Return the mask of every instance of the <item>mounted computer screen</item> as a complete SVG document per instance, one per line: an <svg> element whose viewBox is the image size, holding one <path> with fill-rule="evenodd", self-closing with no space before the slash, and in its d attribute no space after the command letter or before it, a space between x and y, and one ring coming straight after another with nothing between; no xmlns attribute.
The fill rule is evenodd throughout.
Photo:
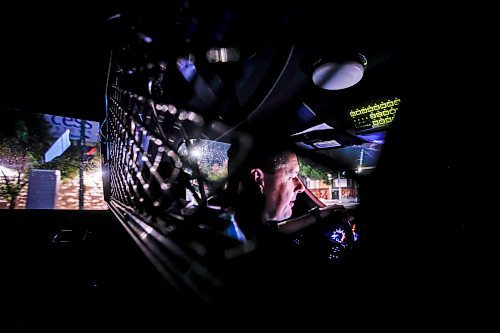
<svg viewBox="0 0 500 333"><path fill-rule="evenodd" d="M349 111L349 116L357 133L364 133L388 128L393 121L398 110L401 100L395 96L391 98L385 98L376 100L373 102L360 106Z"/></svg>

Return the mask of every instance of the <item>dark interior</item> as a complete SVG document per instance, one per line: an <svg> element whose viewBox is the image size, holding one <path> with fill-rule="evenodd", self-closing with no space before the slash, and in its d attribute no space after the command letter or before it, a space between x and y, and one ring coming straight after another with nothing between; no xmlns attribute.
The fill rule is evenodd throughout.
<svg viewBox="0 0 500 333"><path fill-rule="evenodd" d="M335 13L315 1L271 8L265 1L224 1L216 5L208 1L176 1L158 4L142 2L87 4L34 4L28 9L21 3L2 11L0 27L2 34L2 112L26 111L70 116L103 122L106 114L105 93L109 62L118 59L125 72L162 61L175 68L175 58L191 53L199 60L210 47L237 47L243 61L228 65L199 62L198 73L204 80L197 89L187 86L178 73L167 86L176 100L202 112L206 120L222 120L227 126L225 134L206 132L207 138L224 140L224 135L234 131L258 132L262 140L273 140L324 122L336 126L338 139L346 145L362 143L347 115L348 110L383 96L398 96L405 101L386 137L376 174L363 180L363 206L359 213L368 224L369 237L359 251L355 266L340 272L336 281L322 281L313 288L305 287L295 294L309 301L334 297L333 285L351 284L336 295L344 299L332 301L332 309L345 310L344 301L361 316L377 312L381 298L393 310L408 314L399 304L414 305L422 301L431 312L444 302L462 310L463 295L468 293L467 276L474 273L467 231L469 214L455 208L464 200L458 178L468 171L470 160L457 140L464 141L456 131L471 133L480 126L467 112L478 108L483 72L464 69L464 64L484 64L485 52L482 41L474 38L475 29L442 29L435 17L416 20L406 12L381 19L382 8L366 8L357 16L350 6L338 6ZM2 211L0 215L2 275L0 289L9 305L7 327L24 328L54 325L58 328L109 325L141 327L142 316L163 316L168 309L185 309L186 303L159 275L122 226L109 211ZM320 89L311 82L312 65L330 56L345 57L361 52L369 60L363 79L351 88L332 92ZM272 306L284 308L293 297L282 290L273 296ZM305 121L295 112L304 102L317 115ZM335 156L312 152L310 157L329 164ZM145 322L162 328L166 321L156 318ZM130 89L140 89L135 81L131 80ZM159 302L166 307L151 306ZM422 30L415 32L415 23ZM153 43L144 42L150 36Z"/></svg>

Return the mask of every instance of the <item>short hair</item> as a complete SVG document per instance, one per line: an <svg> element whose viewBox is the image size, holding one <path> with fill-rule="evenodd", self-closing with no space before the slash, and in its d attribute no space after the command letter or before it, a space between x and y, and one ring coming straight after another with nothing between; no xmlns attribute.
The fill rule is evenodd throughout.
<svg viewBox="0 0 500 333"><path fill-rule="evenodd" d="M249 169L258 168L268 173L274 173L283 166L288 163L292 152L288 150L268 150L266 151L256 152L251 156L248 157L247 163L248 167L242 169Z"/></svg>
<svg viewBox="0 0 500 333"><path fill-rule="evenodd" d="M283 144L270 143L268 144L257 142L247 147L242 147L241 145L233 143L228 152L228 159L229 157L228 167L229 175L238 176L238 178L244 177L244 175L249 175L249 171L255 168L259 168L265 172L273 174L281 167L285 165L289 162L290 158L294 152L291 148Z"/></svg>

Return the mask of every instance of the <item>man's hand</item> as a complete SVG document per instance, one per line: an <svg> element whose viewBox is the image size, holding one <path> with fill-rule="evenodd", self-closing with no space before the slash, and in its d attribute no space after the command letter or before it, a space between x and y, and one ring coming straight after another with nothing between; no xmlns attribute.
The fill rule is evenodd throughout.
<svg viewBox="0 0 500 333"><path fill-rule="evenodd" d="M317 222L322 223L321 219L327 221L333 219L339 219L337 220L348 224L352 221L352 217L348 215L348 211L344 206L340 205L333 205L322 208L315 207L308 213L302 216L292 219L280 222L277 224L279 233L291 234L299 231Z"/></svg>
<svg viewBox="0 0 500 333"><path fill-rule="evenodd" d="M339 218L341 221L349 223L353 221L354 217L350 215L348 211L345 206L336 204L325 207L319 209L321 219L326 219L330 217L335 218Z"/></svg>

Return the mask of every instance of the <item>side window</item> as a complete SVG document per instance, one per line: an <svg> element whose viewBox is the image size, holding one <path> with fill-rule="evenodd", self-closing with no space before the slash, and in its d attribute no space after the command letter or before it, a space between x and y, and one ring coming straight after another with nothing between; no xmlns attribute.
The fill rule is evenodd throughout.
<svg viewBox="0 0 500 333"><path fill-rule="evenodd" d="M15 112L9 112L3 120L0 126L0 209L74 209L97 210L108 209L103 197L103 186L102 181L99 124L98 122L46 114Z"/></svg>
<svg viewBox="0 0 500 333"><path fill-rule="evenodd" d="M211 140L200 139L191 141L189 150L184 143L180 146L179 152L182 156L186 156L197 162L199 175L202 179L205 193L208 197L216 194L216 192L225 186L225 182L228 174L228 158L227 154L230 144ZM185 167L184 171L193 176L190 182L196 192L196 195L201 196L199 180L201 178L196 176L196 171ZM195 202L194 194L190 191L186 191L186 199L191 202Z"/></svg>

